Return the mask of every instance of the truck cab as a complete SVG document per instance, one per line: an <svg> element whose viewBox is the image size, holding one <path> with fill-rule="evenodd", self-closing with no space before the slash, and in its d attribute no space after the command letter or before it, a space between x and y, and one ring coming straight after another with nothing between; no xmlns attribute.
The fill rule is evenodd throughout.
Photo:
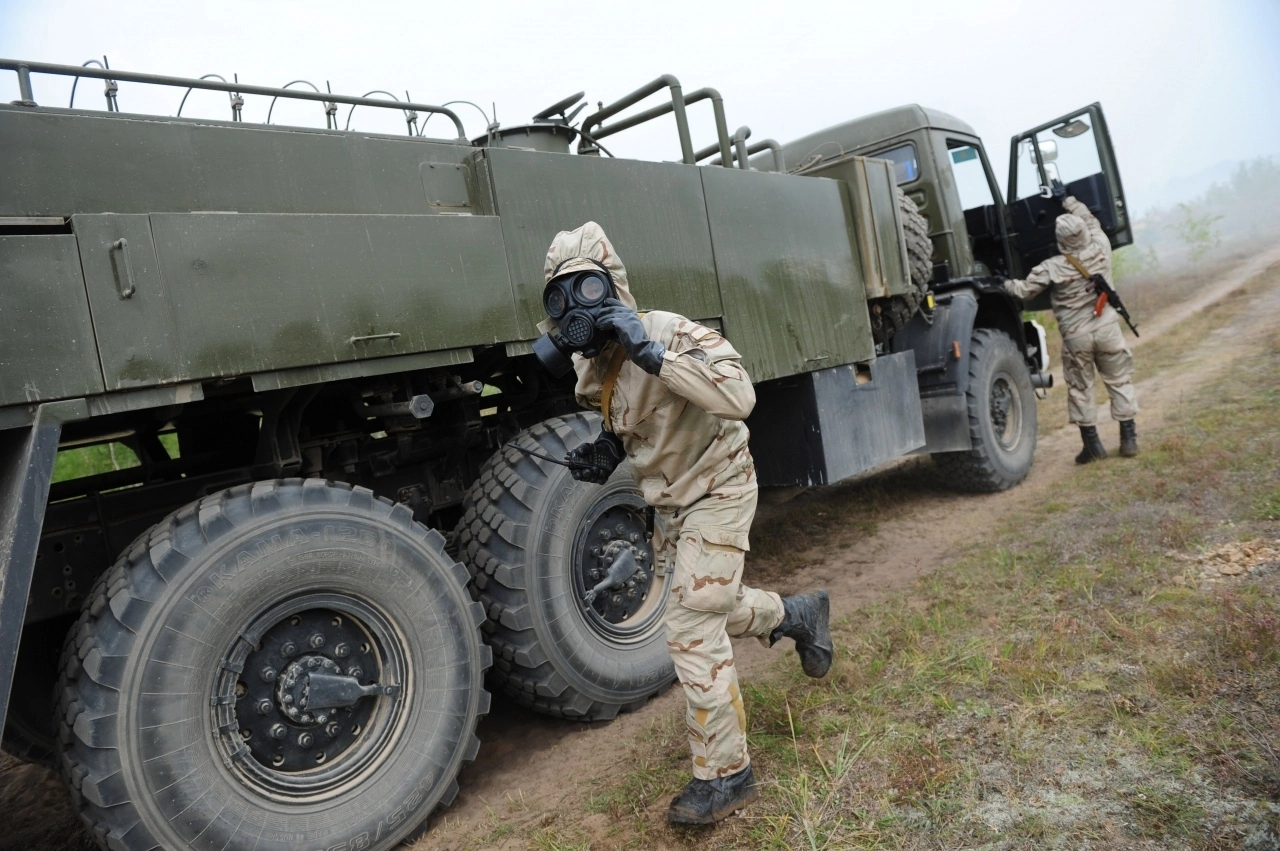
<svg viewBox="0 0 1280 851"><path fill-rule="evenodd" d="M868 156L893 161L897 182L929 221L929 234L934 246L934 289L945 289L948 282L956 278L1019 277L1056 251L1052 227L1060 208L1049 187L1058 180L1098 216L1115 249L1133 242L1120 176L1101 104L1095 103L1023 132L1011 139L1007 193L1002 193L981 139L969 124L944 112L914 104L897 107L837 125L783 146L783 154L791 172L823 177L850 156Z"/></svg>

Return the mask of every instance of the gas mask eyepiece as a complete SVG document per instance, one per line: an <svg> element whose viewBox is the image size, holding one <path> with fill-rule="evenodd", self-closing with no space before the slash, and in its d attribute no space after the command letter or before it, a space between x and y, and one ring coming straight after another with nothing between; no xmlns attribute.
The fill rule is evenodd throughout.
<svg viewBox="0 0 1280 851"><path fill-rule="evenodd" d="M548 316L556 323L557 331L546 334L534 341L533 349L540 362L556 377L562 376L572 369L571 354L577 352L586 357L594 357L609 339L608 333L597 325L598 313L605 300L617 294L609 271L596 261L591 261L600 267L553 277L546 285L543 296L543 306Z"/></svg>

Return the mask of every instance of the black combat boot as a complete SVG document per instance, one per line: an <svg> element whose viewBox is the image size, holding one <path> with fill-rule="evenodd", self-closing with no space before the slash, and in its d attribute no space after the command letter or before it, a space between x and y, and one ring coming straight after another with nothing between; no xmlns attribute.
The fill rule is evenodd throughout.
<svg viewBox="0 0 1280 851"><path fill-rule="evenodd" d="M734 774L712 780L692 779L672 802L668 811L668 822L672 824L697 825L710 825L722 820L753 801L759 796L751 766L744 769Z"/></svg>
<svg viewBox="0 0 1280 851"><path fill-rule="evenodd" d="M1138 456L1138 449L1136 431L1136 425L1133 419L1125 420L1119 422L1120 432L1120 442L1119 455L1126 458Z"/></svg>
<svg viewBox="0 0 1280 851"><path fill-rule="evenodd" d="M1096 426L1083 426L1079 426L1084 448L1075 458L1076 464L1084 464L1107 458L1108 454L1098 435Z"/></svg>
<svg viewBox="0 0 1280 851"><path fill-rule="evenodd" d="M804 672L811 677L823 677L829 669L833 658L833 646L829 628L829 595L824 589L809 593L783 598L784 612L783 622L770 634L770 646L784 636L794 639Z"/></svg>

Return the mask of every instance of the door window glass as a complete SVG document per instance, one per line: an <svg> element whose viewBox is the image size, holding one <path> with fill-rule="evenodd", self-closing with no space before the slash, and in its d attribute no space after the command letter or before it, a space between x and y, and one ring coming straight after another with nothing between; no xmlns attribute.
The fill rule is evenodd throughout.
<svg viewBox="0 0 1280 851"><path fill-rule="evenodd" d="M1087 111L1037 134L1036 138L1048 181L1058 180L1065 184L1102 172L1095 135L1090 121L1091 117ZM1019 141L1017 152L1017 198L1023 198L1038 194L1042 182L1036 164L1032 141L1027 137Z"/></svg>
<svg viewBox="0 0 1280 851"><path fill-rule="evenodd" d="M1066 184L1101 172L1102 170L1092 126L1088 120L1090 116L1084 114L1038 134L1037 141L1043 152L1050 151L1053 157L1045 156L1045 168L1051 180L1056 179Z"/></svg>
<svg viewBox="0 0 1280 851"><path fill-rule="evenodd" d="M967 210L992 205L994 201L991 187L978 149L972 145L959 143L950 143L949 150L953 173L962 209Z"/></svg>
<svg viewBox="0 0 1280 851"><path fill-rule="evenodd" d="M896 184L901 185L915 181L919 175L915 146L911 142L892 149L867 155L873 158L890 160L894 165Z"/></svg>

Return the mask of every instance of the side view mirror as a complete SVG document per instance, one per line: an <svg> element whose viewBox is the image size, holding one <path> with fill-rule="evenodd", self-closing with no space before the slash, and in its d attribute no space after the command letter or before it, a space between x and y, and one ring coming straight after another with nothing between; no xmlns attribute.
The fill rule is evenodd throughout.
<svg viewBox="0 0 1280 851"><path fill-rule="evenodd" d="M1056 142L1050 139L1044 139L1037 142L1039 148L1041 159L1046 164L1053 162L1058 158L1058 148ZM1019 155L1028 157L1033 159L1031 147L1034 141L1030 139L1025 139L1021 141Z"/></svg>

